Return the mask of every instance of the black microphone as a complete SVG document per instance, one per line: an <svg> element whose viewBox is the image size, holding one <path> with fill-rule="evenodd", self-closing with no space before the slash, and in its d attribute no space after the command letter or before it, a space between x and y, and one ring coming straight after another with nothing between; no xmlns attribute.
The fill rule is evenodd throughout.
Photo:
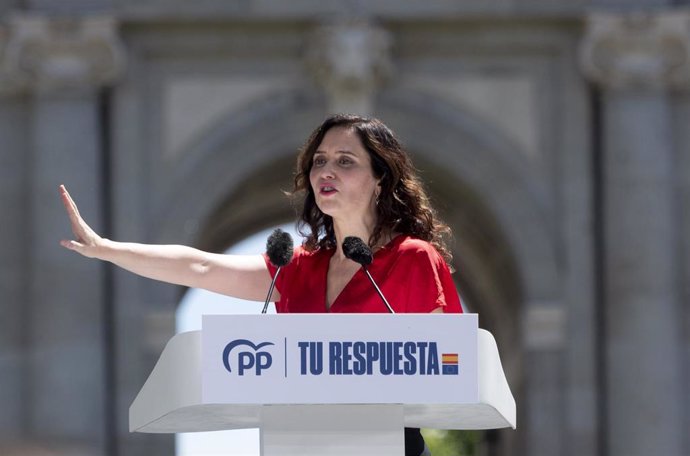
<svg viewBox="0 0 690 456"><path fill-rule="evenodd" d="M349 236L344 239L342 244L343 252L346 257L347 258L361 265L367 276L390 313L395 313L369 272L366 266L373 262L373 254L368 245L363 242L359 237Z"/></svg>
<svg viewBox="0 0 690 456"><path fill-rule="evenodd" d="M275 229L267 239L266 252L270 262L278 268L272 280L264 306L261 313L265 314L267 310L270 299L273 292L276 280L280 272L282 267L290 263L293 255L293 241L291 235L279 229Z"/></svg>

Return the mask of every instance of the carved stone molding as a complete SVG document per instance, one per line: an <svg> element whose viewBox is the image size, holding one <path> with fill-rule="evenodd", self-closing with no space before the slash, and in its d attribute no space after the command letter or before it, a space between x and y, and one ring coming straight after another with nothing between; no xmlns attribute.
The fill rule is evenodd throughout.
<svg viewBox="0 0 690 456"><path fill-rule="evenodd" d="M392 40L390 34L383 29L364 22L353 22L344 24L321 26L311 35L306 55L307 66L317 80L324 88L329 98L329 111L334 112L345 112L363 114L372 113L372 98L376 88L388 78L392 67L390 53Z"/></svg>
<svg viewBox="0 0 690 456"><path fill-rule="evenodd" d="M686 89L690 87L690 14L685 12L646 13L620 14L598 13L590 15L587 20L587 29L580 50L580 60L583 73L592 81L608 89L651 89L656 90L681 88Z"/></svg>
<svg viewBox="0 0 690 456"><path fill-rule="evenodd" d="M2 61L2 73L11 81L30 90L49 92L90 89L112 84L124 70L125 54L124 48L117 34L117 23L111 18L55 18L20 16L12 19L9 25L9 35Z"/></svg>

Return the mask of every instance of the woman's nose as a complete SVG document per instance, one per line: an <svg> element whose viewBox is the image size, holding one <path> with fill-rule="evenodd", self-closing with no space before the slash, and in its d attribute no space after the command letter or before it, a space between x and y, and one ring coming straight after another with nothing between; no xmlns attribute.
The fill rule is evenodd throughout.
<svg viewBox="0 0 690 456"><path fill-rule="evenodd" d="M318 169L319 177L323 179L331 179L335 177L335 174L333 165L329 162L328 162Z"/></svg>

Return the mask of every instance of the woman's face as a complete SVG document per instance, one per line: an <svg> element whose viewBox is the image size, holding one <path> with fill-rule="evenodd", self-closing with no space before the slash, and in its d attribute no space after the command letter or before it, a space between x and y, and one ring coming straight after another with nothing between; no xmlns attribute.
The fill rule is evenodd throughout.
<svg viewBox="0 0 690 456"><path fill-rule="evenodd" d="M375 224L376 210L375 204L379 181L374 175L369 154L362 144L356 132L350 128L340 127L335 127L328 130L312 159L312 167L310 173L310 181L315 197L317 205L322 212L336 219L353 220L357 217L366 224Z"/></svg>

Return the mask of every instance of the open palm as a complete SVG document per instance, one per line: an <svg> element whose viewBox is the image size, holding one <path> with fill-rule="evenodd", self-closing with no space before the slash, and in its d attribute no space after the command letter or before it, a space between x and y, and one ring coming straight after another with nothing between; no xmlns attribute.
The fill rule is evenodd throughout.
<svg viewBox="0 0 690 456"><path fill-rule="evenodd" d="M71 228L74 235L74 240L63 240L60 242L63 247L76 251L81 254L88 257L94 257L96 249L102 239L83 219L80 215L77 207L64 185L60 185L59 189L62 202L67 212L71 224Z"/></svg>

